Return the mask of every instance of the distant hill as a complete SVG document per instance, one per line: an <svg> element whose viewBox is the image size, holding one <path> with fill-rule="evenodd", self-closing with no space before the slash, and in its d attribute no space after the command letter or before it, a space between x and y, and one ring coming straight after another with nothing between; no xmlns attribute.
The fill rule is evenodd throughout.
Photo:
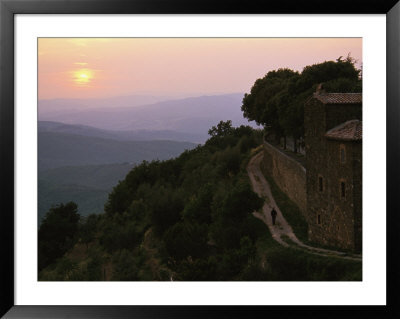
<svg viewBox="0 0 400 319"><path fill-rule="evenodd" d="M58 113L68 111L85 109L98 108L121 107L133 107L137 106L150 104L172 99L168 96L138 94L136 95L119 96L104 98L76 99L45 99L39 101L39 112L50 113Z"/></svg>
<svg viewBox="0 0 400 319"><path fill-rule="evenodd" d="M82 186L83 185L73 185L55 184L39 179L38 182L38 226L40 222L52 205L57 205L61 203L66 203L72 201L78 204L78 211L80 215L85 216L94 213L102 213L103 211L105 202L107 201L109 190L105 190Z"/></svg>
<svg viewBox="0 0 400 319"><path fill-rule="evenodd" d="M241 109L243 94L241 93L194 97L176 100L165 101L141 106L123 107L115 107L113 104L108 107L99 107L93 108L83 107L68 110L57 107L57 100L50 100L46 101L46 107L43 106L43 101L39 101L39 121L56 121L71 124L77 124L86 125L109 130L143 130L160 131L165 130L169 131L186 132L193 134L207 134L208 129L222 120L231 120L233 126L250 125L255 127L255 123L250 123L243 116ZM63 104L68 103L68 100L63 100ZM55 107L50 107L52 102Z"/></svg>
<svg viewBox="0 0 400 319"><path fill-rule="evenodd" d="M119 140L124 141L132 140L137 141L166 140L192 142L197 144L205 142L208 137L207 131L203 134L194 134L187 132L180 132L168 130L159 130L153 131L144 129L140 130L118 131L101 129L85 125L76 125L50 121L38 121L38 132L44 132L67 133L71 134Z"/></svg>
<svg viewBox="0 0 400 319"><path fill-rule="evenodd" d="M94 213L103 213L104 205L113 187L117 185L118 181L123 180L128 172L135 166L126 162L121 164L97 165L73 166L61 167L40 172L38 184L38 223L52 205L73 201L78 204L79 213L84 216Z"/></svg>
<svg viewBox="0 0 400 319"><path fill-rule="evenodd" d="M119 163L139 163L145 160L149 161L158 159L163 160L175 157L181 154L184 150L194 148L196 144L188 142L164 141L124 141L65 133L45 132L39 131L38 136L38 165L39 171L58 167L67 166L92 165Z"/></svg>
<svg viewBox="0 0 400 319"><path fill-rule="evenodd" d="M116 163L118 164L95 165L73 166L66 166L47 170L40 173L40 178L50 183L55 184L76 185L78 184L87 187L102 189L110 189L116 185L118 181L124 179L126 175L135 165L128 163Z"/></svg>

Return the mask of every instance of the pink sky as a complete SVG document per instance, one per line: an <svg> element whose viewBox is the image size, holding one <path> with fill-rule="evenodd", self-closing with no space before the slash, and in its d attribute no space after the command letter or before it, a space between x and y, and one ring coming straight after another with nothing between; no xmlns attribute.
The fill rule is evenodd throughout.
<svg viewBox="0 0 400 319"><path fill-rule="evenodd" d="M357 61L357 68L362 64L362 38L356 38L103 38L40 38L38 42L38 61L39 99L68 98L98 98L125 95L144 94L178 96L231 93L236 92L242 93L249 92L256 79L263 77L268 71L280 68L288 68L301 71L305 66L330 60L335 60L340 56L346 57L350 53Z"/></svg>

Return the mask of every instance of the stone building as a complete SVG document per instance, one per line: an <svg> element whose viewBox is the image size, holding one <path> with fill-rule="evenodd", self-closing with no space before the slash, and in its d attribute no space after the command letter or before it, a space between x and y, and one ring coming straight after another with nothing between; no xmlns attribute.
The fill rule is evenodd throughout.
<svg viewBox="0 0 400 319"><path fill-rule="evenodd" d="M362 247L362 93L326 93L318 90L307 101L304 108L306 160L306 175L307 219L309 226L309 239L319 243L360 252Z"/></svg>

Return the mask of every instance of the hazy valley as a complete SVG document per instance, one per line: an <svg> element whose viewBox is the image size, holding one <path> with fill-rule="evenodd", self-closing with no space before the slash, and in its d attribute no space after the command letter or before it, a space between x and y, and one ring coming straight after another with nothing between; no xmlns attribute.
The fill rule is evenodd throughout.
<svg viewBox="0 0 400 319"><path fill-rule="evenodd" d="M176 157L186 150L192 149L206 141L210 127L229 117L235 125L250 124L243 118L240 108L242 94L228 94L230 95L207 96L166 101L143 106L137 104L142 102L157 101L162 97L140 96L87 100L63 99L39 101L38 144L39 196L38 200L39 222L51 205L73 200L78 204L80 214L85 216L91 213L101 213L110 191L136 165L143 161L164 160Z"/></svg>
<svg viewBox="0 0 400 319"><path fill-rule="evenodd" d="M210 127L217 124L221 120L231 120L234 126L247 125L251 125L248 120L244 118L240 108L244 94L240 93L222 95L193 97L175 100L170 100L146 105L126 107L126 106L121 107L116 101L115 105L111 104L107 107L94 105L90 106L78 107L76 100L71 100L72 107L68 108L65 105L67 100L53 100L39 101L39 112L38 116L40 121L53 121L71 124L77 124L86 125L108 130L127 131L135 130L160 131L174 131L191 135L196 134L201 136L201 143L207 139L207 132ZM64 107L59 108L60 102Z"/></svg>

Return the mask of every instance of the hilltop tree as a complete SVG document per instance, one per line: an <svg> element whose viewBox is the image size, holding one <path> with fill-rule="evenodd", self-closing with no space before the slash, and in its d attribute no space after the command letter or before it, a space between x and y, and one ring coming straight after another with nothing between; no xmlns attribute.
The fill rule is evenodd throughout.
<svg viewBox="0 0 400 319"><path fill-rule="evenodd" d="M242 103L242 109L244 116L250 120L254 120L258 123L271 130L277 138L288 136L292 136L297 139L304 135L304 104L307 98L312 95L319 83L323 83L325 91L332 92L361 92L361 83L360 70L356 69L354 60L349 54L346 59L339 58L335 61L327 61L322 63L306 66L301 73L296 72L289 69L280 69L268 72L265 77L256 80L251 90L250 94L245 94Z"/></svg>
<svg viewBox="0 0 400 319"><path fill-rule="evenodd" d="M212 137L223 137L232 134L234 130L232 126L232 121L230 120L226 121L221 121L216 125L218 126L213 126L211 127L213 128L209 129L208 134Z"/></svg>
<svg viewBox="0 0 400 319"><path fill-rule="evenodd" d="M242 109L244 116L250 120L254 120L258 124L264 125L266 127L270 127L278 136L283 135L284 129L280 120L279 119L279 114L283 104L281 100L282 99L287 88L290 80L298 77L298 73L289 69L279 69L267 73L265 77L261 79L257 79L252 88L250 94L246 93L243 99Z"/></svg>

